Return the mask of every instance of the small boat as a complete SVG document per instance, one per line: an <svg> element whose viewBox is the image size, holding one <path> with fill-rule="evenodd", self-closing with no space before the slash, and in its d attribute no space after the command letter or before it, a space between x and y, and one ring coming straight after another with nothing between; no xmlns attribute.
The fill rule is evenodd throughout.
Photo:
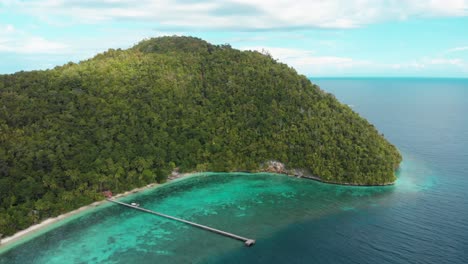
<svg viewBox="0 0 468 264"><path fill-rule="evenodd" d="M138 203L132 202L131 205L134 206L138 207L141 205Z"/></svg>

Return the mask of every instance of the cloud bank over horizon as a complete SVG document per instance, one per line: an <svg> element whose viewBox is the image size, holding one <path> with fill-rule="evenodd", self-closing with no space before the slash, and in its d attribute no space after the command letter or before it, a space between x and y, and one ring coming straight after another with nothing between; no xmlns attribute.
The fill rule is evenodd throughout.
<svg viewBox="0 0 468 264"><path fill-rule="evenodd" d="M432 17L462 17L468 15L468 1L460 0L396 0L392 1L384 0L352 0L344 1L336 0L322 1L300 0L292 2L285 0L268 1L232 0L213 0L191 1L169 0L158 1L150 0L140 0L136 6L135 1L127 0L54 0L32 1L5 0L1 1L3 7L16 9L23 13L50 23L62 24L67 17L66 23L87 23L92 24L107 21L126 21L156 22L166 28L201 29L275 30L314 28L353 28L374 23L396 20L405 20L414 17L425 18Z"/></svg>
<svg viewBox="0 0 468 264"><path fill-rule="evenodd" d="M25 69L41 69L70 61L79 61L110 48L126 48L145 38L166 35L191 35L203 38L216 44L229 43L236 48L268 49L276 58L295 67L301 74L326 76L379 75L420 75L461 76L468 76L468 39L466 32L468 25L468 0L384 0L314 1L298 0L293 3L283 0L268 1L226 0L164 0L160 1L146 0L136 2L128 0L54 0L34 1L0 0L0 56L8 59L8 64L4 59L0 65L0 73L7 73Z"/></svg>

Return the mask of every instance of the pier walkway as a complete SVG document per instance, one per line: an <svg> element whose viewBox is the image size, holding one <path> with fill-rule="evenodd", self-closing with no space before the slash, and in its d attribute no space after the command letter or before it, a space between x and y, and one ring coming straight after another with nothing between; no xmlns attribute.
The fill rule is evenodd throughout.
<svg viewBox="0 0 468 264"><path fill-rule="evenodd" d="M231 233L216 229L203 225L192 222L182 219L164 214L160 213L140 207L136 205L133 205L121 202L118 201L113 199L107 198L108 201L114 203L131 208L138 210L155 215L163 217L177 221L202 229L215 233L241 241L248 247L249 247L255 244L255 240L236 235Z"/></svg>

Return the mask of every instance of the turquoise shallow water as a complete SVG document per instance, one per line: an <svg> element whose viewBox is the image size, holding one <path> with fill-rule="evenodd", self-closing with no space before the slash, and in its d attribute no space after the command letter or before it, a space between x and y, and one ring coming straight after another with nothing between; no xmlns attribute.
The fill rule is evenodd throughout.
<svg viewBox="0 0 468 264"><path fill-rule="evenodd" d="M241 242L189 227L185 225L114 205L101 208L76 218L1 254L0 264L7 263L468 263L468 204L467 200L468 174L468 95L468 80L430 79L318 79L314 81L375 124L378 129L403 152L404 158L396 185L388 187L347 187L323 184L313 181L269 174L207 174L172 183L156 189L124 199L123 201L138 201L143 207L183 218L257 240L255 247L247 248Z"/></svg>
<svg viewBox="0 0 468 264"><path fill-rule="evenodd" d="M124 199L126 202L138 201L142 207L176 216L241 235L257 239L257 243L270 239L272 234L295 223L320 218L327 215L363 209L368 207L385 206L383 197L393 194L395 187L367 188L352 188L321 184L313 181L297 179L282 175L264 174L206 174L175 182L151 191ZM109 206L103 209L80 217L40 236L2 255L0 263L23 263L33 259L35 263L153 263L157 260L169 263L181 263L193 261L203 261L212 258L213 253L220 254L238 250L251 250L244 247L241 242L216 235L165 219L117 206Z"/></svg>

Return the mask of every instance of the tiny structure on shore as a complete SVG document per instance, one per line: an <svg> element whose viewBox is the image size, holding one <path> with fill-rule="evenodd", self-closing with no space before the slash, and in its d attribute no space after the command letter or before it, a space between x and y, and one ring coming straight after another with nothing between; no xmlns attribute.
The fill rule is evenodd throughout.
<svg viewBox="0 0 468 264"><path fill-rule="evenodd" d="M393 185L395 182L379 183L374 184L356 183L338 182L326 180L320 177L313 175L309 170L303 169L288 169L284 163L277 161L271 160L263 164L263 167L261 171L270 173L283 174L290 176L299 178L303 178L320 182L330 184L350 186L386 186Z"/></svg>
<svg viewBox="0 0 468 264"><path fill-rule="evenodd" d="M182 174L179 172L179 168L175 168L168 177L168 180L174 180L180 178L184 176L184 174Z"/></svg>
<svg viewBox="0 0 468 264"><path fill-rule="evenodd" d="M0 246L3 247L8 245L32 233L37 232L42 229L52 224L60 221L89 209L95 208L103 204L105 200L97 201L85 206L79 208L73 211L51 218L45 220L38 224L32 226L24 230L18 232L11 236L7 236L3 235L0 239ZM161 185L156 183L152 183L142 187L133 189L124 193L114 194L109 190L103 192L102 194L107 198L119 198L134 194L147 189L156 187ZM177 178L182 178L191 175L188 173L180 173ZM168 183L169 182L174 179L168 179Z"/></svg>

